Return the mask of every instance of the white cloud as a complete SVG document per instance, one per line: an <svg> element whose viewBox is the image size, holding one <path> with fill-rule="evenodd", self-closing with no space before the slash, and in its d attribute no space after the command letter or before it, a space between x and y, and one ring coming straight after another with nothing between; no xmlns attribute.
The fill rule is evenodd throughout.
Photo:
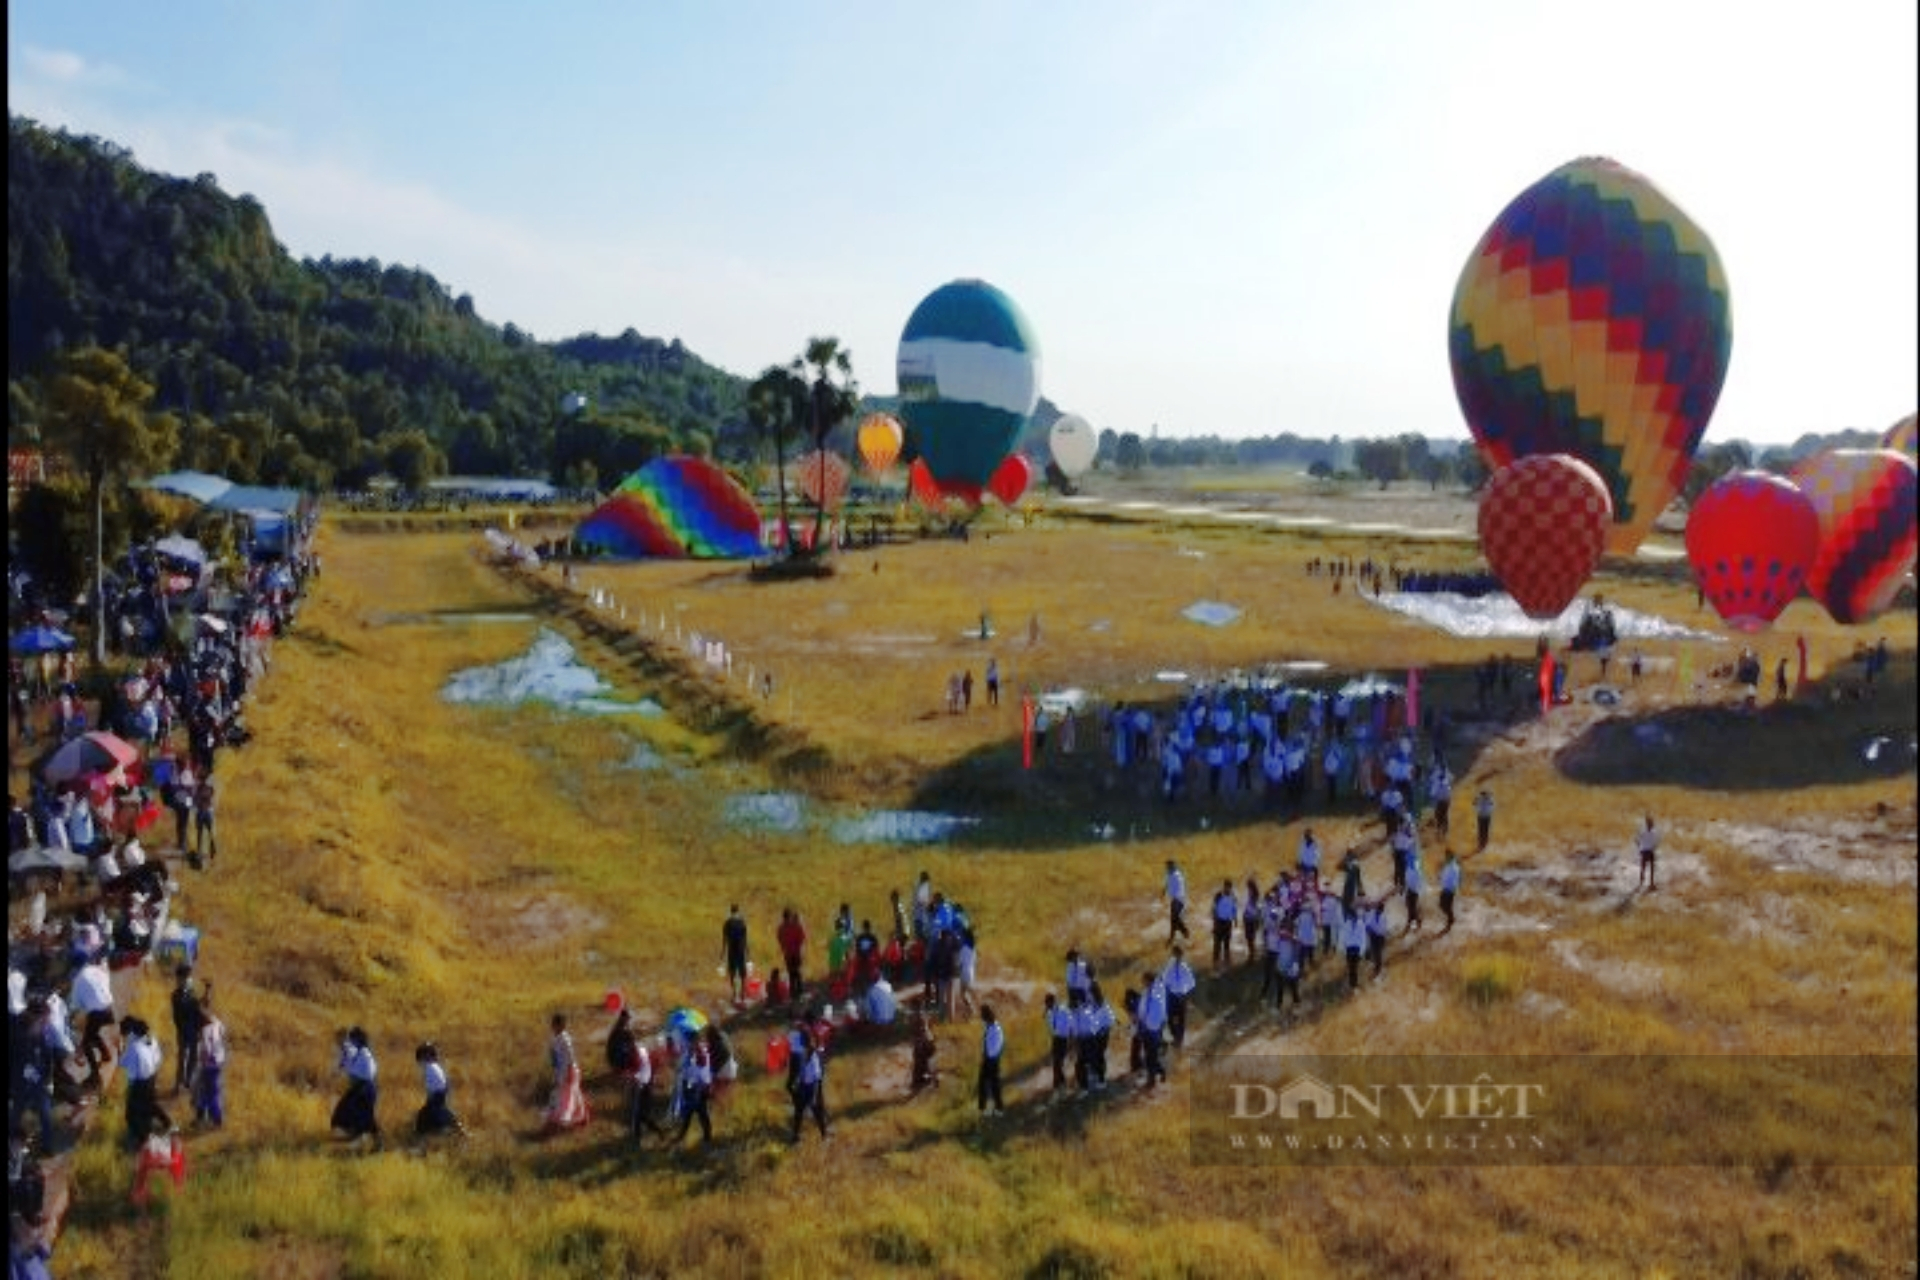
<svg viewBox="0 0 1920 1280"><path fill-rule="evenodd" d="M90 62L77 53L64 50L53 50L30 45L22 48L20 54L24 71L35 79L59 84L80 85L109 85L122 83L126 77L119 69L109 64Z"/></svg>

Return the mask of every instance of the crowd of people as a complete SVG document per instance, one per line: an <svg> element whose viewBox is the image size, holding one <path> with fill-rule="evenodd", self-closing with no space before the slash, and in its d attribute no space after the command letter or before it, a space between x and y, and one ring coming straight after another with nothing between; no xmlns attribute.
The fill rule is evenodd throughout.
<svg viewBox="0 0 1920 1280"><path fill-rule="evenodd" d="M242 707L269 661L269 641L292 625L305 584L320 571L318 560L302 552L286 559L248 562L226 580L202 574L181 585L185 565L149 543L131 551L107 600L114 678L85 695L72 651L14 663L10 711L15 746L38 757L30 771L30 795L9 795L9 870L33 890L24 924L9 937L10 1175L15 1261L43 1263L57 1225L46 1213L49 1162L71 1148L98 1107L114 1067L124 1081L124 1147L134 1161L136 1201L143 1203L153 1168L183 1169L181 1126L159 1091L167 1060L160 1032L130 1011L136 976L152 962L173 967L176 984L168 1000L174 1056L172 1094L191 1108L190 1127L220 1128L226 1120L227 1031L214 1009L212 983L193 984L197 935L170 921L177 861L203 868L218 856L216 772L225 752L246 741ZM77 739L98 728L127 750L83 770L52 768ZM63 621L19 575L13 575L14 604L39 626ZM49 892L64 904L57 913L48 909Z"/></svg>

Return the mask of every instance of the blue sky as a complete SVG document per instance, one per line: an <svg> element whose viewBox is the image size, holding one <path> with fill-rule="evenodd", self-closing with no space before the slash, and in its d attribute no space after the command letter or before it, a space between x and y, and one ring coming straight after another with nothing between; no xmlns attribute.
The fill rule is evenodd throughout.
<svg viewBox="0 0 1920 1280"><path fill-rule="evenodd" d="M1466 255L1507 200L1567 159L1603 153L1652 177L1710 232L1727 266L1736 326L1731 373L1707 439L1788 440L1808 431L1885 426L1914 410L1920 375L1919 75L1913 0L1842 0L1820 7L1674 0L1285 3L981 0L943 6L893 3L311 3L17 1L7 6L10 110L129 147L141 163L256 195L296 256L370 257L425 268L496 323L512 321L543 339L636 327L746 375L791 357L817 332L849 343L864 388L890 394L899 332L918 299L950 278L985 277L1019 301L1041 338L1044 394L1102 427L1168 434L1465 435L1446 366L1446 309Z"/></svg>

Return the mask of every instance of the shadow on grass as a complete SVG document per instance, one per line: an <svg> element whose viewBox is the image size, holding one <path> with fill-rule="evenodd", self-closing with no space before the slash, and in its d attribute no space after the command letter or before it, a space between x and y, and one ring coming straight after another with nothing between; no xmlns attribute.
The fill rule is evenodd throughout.
<svg viewBox="0 0 1920 1280"><path fill-rule="evenodd" d="M284 640L312 651L319 656L330 658L346 655L361 656L361 651L354 646L333 636L322 630L310 627L294 627L286 632Z"/></svg>
<svg viewBox="0 0 1920 1280"><path fill-rule="evenodd" d="M1852 667L1815 682L1788 703L1765 700L1751 713L1727 703L1673 707L1645 716L1619 716L1602 721L1555 754L1555 765L1568 780L1598 786L1686 785L1695 789L1742 792L1853 784L1871 779L1910 776L1915 764L1908 745L1916 729L1915 680L1912 662L1900 661L1873 686L1867 686ZM1887 738L1875 761L1864 760L1863 749L1875 738Z"/></svg>

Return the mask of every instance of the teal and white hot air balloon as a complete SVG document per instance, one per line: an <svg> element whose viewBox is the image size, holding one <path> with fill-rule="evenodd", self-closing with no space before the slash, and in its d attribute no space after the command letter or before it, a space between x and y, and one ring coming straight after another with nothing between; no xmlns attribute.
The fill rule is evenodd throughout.
<svg viewBox="0 0 1920 1280"><path fill-rule="evenodd" d="M995 287L979 280L959 280L936 289L915 308L902 333L897 360L898 391L908 441L941 491L977 505L983 490L1026 426L1040 398L1040 356L1033 329L1012 299Z"/></svg>

